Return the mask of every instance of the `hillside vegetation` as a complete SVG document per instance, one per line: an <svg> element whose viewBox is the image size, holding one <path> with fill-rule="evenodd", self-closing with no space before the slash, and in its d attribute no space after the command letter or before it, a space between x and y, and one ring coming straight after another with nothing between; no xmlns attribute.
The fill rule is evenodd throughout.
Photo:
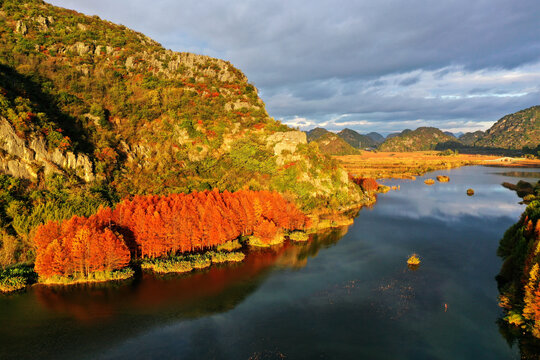
<svg viewBox="0 0 540 360"><path fill-rule="evenodd" d="M474 144L476 146L511 149L521 149L525 147L534 148L540 145L540 106L534 106L503 117L499 120L478 139Z"/></svg>
<svg viewBox="0 0 540 360"><path fill-rule="evenodd" d="M384 151L395 151L400 152L433 150L441 143L456 141L455 138L444 133L439 129L431 127L420 127L413 131L403 133L397 136L389 138L379 146L379 150Z"/></svg>
<svg viewBox="0 0 540 360"><path fill-rule="evenodd" d="M312 141L312 142L317 144L321 152L327 155L347 155L358 154L359 150L352 146L339 135L329 132Z"/></svg>
<svg viewBox="0 0 540 360"><path fill-rule="evenodd" d="M329 133L331 132L323 128L317 127L307 132L306 133L308 142L311 142L316 140Z"/></svg>
<svg viewBox="0 0 540 360"><path fill-rule="evenodd" d="M338 135L349 144L355 148L359 149L371 147L375 147L378 143L370 137L366 135L362 135L355 131L347 128L339 132Z"/></svg>
<svg viewBox="0 0 540 360"><path fill-rule="evenodd" d="M291 129L269 117L255 87L248 82L244 74L228 62L204 56L170 51L143 35L120 25L50 5L38 0L0 0L0 174L0 195L1 231L0 266L34 259L33 236L36 226L50 220L60 221L74 216L92 216L100 206L114 206L120 199L137 195L183 193L215 189L233 191L244 189L277 191L305 211L321 208L332 210L363 203L367 199L339 165L320 152L316 144L308 144L305 134Z"/></svg>

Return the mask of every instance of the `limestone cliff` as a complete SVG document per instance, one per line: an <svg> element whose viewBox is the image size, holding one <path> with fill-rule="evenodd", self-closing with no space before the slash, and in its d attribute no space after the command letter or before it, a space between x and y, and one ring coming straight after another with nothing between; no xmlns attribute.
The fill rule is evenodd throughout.
<svg viewBox="0 0 540 360"><path fill-rule="evenodd" d="M0 172L6 173L16 177L31 179L37 179L40 172L42 172L46 175L53 173L59 173L68 170L73 170L84 181L89 182L94 180L93 166L88 156L81 154L77 155L69 151L62 153L58 148L51 151L47 148L45 138L37 136L32 136L28 141L18 137L13 128L6 119L0 117Z"/></svg>

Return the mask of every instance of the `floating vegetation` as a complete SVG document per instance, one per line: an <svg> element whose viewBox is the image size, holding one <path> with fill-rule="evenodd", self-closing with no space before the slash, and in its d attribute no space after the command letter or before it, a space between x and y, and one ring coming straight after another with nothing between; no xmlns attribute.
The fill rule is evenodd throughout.
<svg viewBox="0 0 540 360"><path fill-rule="evenodd" d="M211 259L212 263L237 262L240 262L244 260L245 256L242 252L210 252L209 255Z"/></svg>
<svg viewBox="0 0 540 360"><path fill-rule="evenodd" d="M51 285L70 285L82 283L96 283L110 281L114 281L125 280L133 277L134 273L133 269L128 267L126 268L109 271L96 271L90 273L85 276L81 274L77 274L66 276L55 275L45 278L40 278L40 283Z"/></svg>
<svg viewBox="0 0 540 360"><path fill-rule="evenodd" d="M300 231L293 231L295 232L291 232L288 236L290 240L299 242L303 242L309 240L309 236L307 233Z"/></svg>
<svg viewBox="0 0 540 360"><path fill-rule="evenodd" d="M468 196L473 196L475 193L473 189L470 188L466 190L468 191L466 192Z"/></svg>
<svg viewBox="0 0 540 360"><path fill-rule="evenodd" d="M432 185L435 184L435 180L434 180L430 178L425 180L424 179L424 183L428 185Z"/></svg>
<svg viewBox="0 0 540 360"><path fill-rule="evenodd" d="M416 266L420 264L420 259L416 253L412 253L414 254L410 255L407 261L407 264L411 266Z"/></svg>
<svg viewBox="0 0 540 360"><path fill-rule="evenodd" d="M438 175L437 178L438 181L441 182L449 182L450 178L448 176L442 175Z"/></svg>
<svg viewBox="0 0 540 360"><path fill-rule="evenodd" d="M238 240L233 240L217 246L217 251L233 251L241 248L242 246Z"/></svg>
<svg viewBox="0 0 540 360"><path fill-rule="evenodd" d="M211 266L212 264L230 262L240 262L244 260L245 256L242 252L221 252L212 251L202 254L191 254L175 256L168 258L149 259L144 261L141 265L142 269L161 274L170 273L182 273L189 272L195 269L203 269Z"/></svg>
<svg viewBox="0 0 540 360"><path fill-rule="evenodd" d="M250 246L259 247L269 247L275 245L281 244L284 240L285 239L283 234L281 233L277 233L274 237L269 239L256 236L248 236L248 243Z"/></svg>

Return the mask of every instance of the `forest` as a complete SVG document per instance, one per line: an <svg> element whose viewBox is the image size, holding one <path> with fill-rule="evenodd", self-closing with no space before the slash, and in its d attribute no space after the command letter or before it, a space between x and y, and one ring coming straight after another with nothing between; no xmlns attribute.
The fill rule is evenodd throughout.
<svg viewBox="0 0 540 360"><path fill-rule="evenodd" d="M139 196L120 202L114 209L109 207L100 208L96 214L89 217L75 216L65 221L50 221L38 227L35 234L36 255L35 270L42 280L53 277L70 277L78 279L91 279L96 272L107 273L124 268L134 259L153 259L208 250L240 237L251 235L267 243L285 231L302 230L309 226L310 221L293 203L289 202L276 192L243 190L232 193L214 190L184 194L173 194L165 196Z"/></svg>
<svg viewBox="0 0 540 360"><path fill-rule="evenodd" d="M524 332L540 339L540 180L536 185L528 184L529 192L522 192L518 191L518 195L524 199L529 204L518 222L508 229L499 244L498 255L503 258L504 262L497 279L500 294L499 299L499 304L505 311L504 323L511 326L507 329L509 336L517 338ZM524 187L524 182L520 181L520 188ZM516 185L515 190L519 190Z"/></svg>

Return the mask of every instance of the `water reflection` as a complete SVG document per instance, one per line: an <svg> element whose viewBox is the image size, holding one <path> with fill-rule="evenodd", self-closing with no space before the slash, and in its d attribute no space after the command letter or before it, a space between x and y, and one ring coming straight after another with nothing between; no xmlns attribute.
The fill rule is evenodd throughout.
<svg viewBox="0 0 540 360"><path fill-rule="evenodd" d="M509 177L520 178L540 178L540 169L536 170L538 171L513 171L497 172L493 172L493 174L495 174Z"/></svg>
<svg viewBox="0 0 540 360"><path fill-rule="evenodd" d="M308 258L316 257L320 250L335 245L346 233L349 227L343 227L311 235L311 239L304 243L295 243L289 242L274 248L248 251L244 261L236 264L221 264L199 272L177 275L177 274L161 275L143 274L141 278L118 283L84 284L72 286L48 286L38 285L33 288L33 292L41 305L49 311L70 316L79 321L88 323L101 321L105 318L112 317L127 309L134 311L148 310L157 313L171 306L175 307L178 317L187 318L194 318L232 309L254 291L273 267L301 268L307 265Z"/></svg>

